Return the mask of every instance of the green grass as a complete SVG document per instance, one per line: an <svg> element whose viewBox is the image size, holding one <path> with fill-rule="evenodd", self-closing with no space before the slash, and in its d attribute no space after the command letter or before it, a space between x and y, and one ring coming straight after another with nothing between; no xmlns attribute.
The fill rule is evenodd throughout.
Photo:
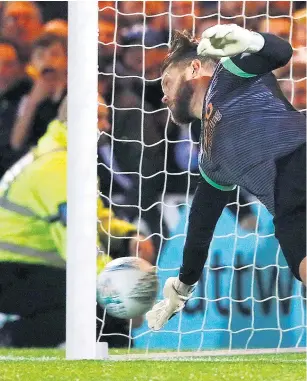
<svg viewBox="0 0 307 381"><path fill-rule="evenodd" d="M197 361L127 361L123 362L101 361L67 361L63 358L65 354L63 350L16 350L0 349L0 381L43 381L47 380L62 381L160 381L239 381L243 380L262 381L306 381L306 354L258 355L219 357L204 358ZM124 352L112 351L111 354L121 354Z"/></svg>

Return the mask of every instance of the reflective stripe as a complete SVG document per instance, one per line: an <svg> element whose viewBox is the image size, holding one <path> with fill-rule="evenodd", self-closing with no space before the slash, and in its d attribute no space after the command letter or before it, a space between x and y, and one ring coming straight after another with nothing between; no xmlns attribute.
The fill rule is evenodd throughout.
<svg viewBox="0 0 307 381"><path fill-rule="evenodd" d="M1 207L6 210L19 214L26 217L34 217L42 219L41 217L40 217L36 214L29 208L24 206L22 206L11 201L4 197L0 197L0 207Z"/></svg>
<svg viewBox="0 0 307 381"><path fill-rule="evenodd" d="M19 245L0 241L0 249L2 250L9 251L16 254L23 254L30 257L43 259L51 265L57 267L65 268L65 262L63 258L61 258L57 252L50 252L42 251L32 248Z"/></svg>
<svg viewBox="0 0 307 381"><path fill-rule="evenodd" d="M60 217L58 212L56 215L46 216L48 217L42 217L33 212L30 208L17 204L11 201L4 197L0 197L0 207L6 210L17 213L18 214L27 217L33 217L42 221L44 221L47 223L53 223L59 221Z"/></svg>

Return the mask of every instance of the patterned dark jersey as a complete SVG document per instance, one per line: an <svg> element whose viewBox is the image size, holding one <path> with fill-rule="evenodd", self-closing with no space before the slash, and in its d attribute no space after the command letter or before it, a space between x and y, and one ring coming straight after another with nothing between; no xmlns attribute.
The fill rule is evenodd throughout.
<svg viewBox="0 0 307 381"><path fill-rule="evenodd" d="M202 123L202 130L200 141L199 167L202 175L210 184L221 190L227 190L234 189L237 184L257 197L274 216L274 185L276 173L276 160L292 152L306 141L305 116L299 112L287 101L280 88L275 77L271 72L263 75L251 74L246 73L237 67L230 58L220 60L211 79L204 101Z"/></svg>

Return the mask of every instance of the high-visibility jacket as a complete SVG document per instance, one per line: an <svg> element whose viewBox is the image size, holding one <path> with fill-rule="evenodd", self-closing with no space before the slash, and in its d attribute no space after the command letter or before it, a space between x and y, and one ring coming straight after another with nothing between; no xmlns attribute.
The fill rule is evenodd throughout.
<svg viewBox="0 0 307 381"><path fill-rule="evenodd" d="M49 124L47 132L39 141L37 146L9 169L0 180L0 262L6 261L39 264L46 264L58 267L64 267L66 255L66 178L67 156L67 130L66 125L57 120ZM135 226L123 220L117 219L108 208L104 207L102 200L98 198L98 229L101 237L123 237L136 231Z"/></svg>

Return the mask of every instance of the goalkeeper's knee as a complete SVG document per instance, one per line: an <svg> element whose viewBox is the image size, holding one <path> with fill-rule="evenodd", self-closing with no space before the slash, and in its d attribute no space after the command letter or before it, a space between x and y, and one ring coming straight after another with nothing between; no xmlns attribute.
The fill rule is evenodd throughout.
<svg viewBox="0 0 307 381"><path fill-rule="evenodd" d="M306 284L306 257L302 258L301 257L297 257L295 258L291 258L291 260L290 260L287 258L286 257L289 268L296 279Z"/></svg>
<svg viewBox="0 0 307 381"><path fill-rule="evenodd" d="M300 262L299 267L299 273L300 279L306 286L307 284L307 264L306 257Z"/></svg>

